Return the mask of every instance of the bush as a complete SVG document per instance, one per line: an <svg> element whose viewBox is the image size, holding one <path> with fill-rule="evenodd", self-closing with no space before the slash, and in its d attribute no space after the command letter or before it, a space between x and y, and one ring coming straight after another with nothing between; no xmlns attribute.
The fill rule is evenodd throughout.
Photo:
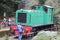
<svg viewBox="0 0 60 40"><path fill-rule="evenodd" d="M57 32L51 31L43 31L39 32L35 37L34 36L32 40L60 40L60 35L57 34Z"/></svg>

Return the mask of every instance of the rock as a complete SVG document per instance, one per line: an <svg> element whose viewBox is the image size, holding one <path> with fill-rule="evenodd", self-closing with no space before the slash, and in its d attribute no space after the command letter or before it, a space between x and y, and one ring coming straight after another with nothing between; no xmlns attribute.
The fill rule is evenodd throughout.
<svg viewBox="0 0 60 40"><path fill-rule="evenodd" d="M40 31L35 37L34 36L32 40L60 40L60 37L56 31Z"/></svg>

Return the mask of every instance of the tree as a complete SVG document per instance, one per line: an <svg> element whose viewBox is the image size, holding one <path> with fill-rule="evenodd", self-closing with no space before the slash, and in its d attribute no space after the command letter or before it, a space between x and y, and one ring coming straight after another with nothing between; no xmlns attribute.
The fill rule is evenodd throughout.
<svg viewBox="0 0 60 40"><path fill-rule="evenodd" d="M44 5L46 0L39 0L39 4L42 5Z"/></svg>
<svg viewBox="0 0 60 40"><path fill-rule="evenodd" d="M15 12L18 8L18 4L21 4L21 0L0 0L0 15L4 16L3 15L3 13L6 12L7 14L7 16L11 16L14 15Z"/></svg>

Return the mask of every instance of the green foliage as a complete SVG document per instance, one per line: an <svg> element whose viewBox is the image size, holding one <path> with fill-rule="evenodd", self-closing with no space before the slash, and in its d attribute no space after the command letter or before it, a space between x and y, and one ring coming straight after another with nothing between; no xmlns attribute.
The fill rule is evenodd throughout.
<svg viewBox="0 0 60 40"><path fill-rule="evenodd" d="M18 4L20 4L21 7L22 5L21 4L21 0L0 0L0 15L2 15L2 13L6 12L7 14L7 16L11 16L13 14L14 16L15 14L14 15L15 12L18 8Z"/></svg>
<svg viewBox="0 0 60 40"><path fill-rule="evenodd" d="M60 40L60 36L57 32L49 31L40 31L36 36L31 39L34 40Z"/></svg>
<svg viewBox="0 0 60 40"><path fill-rule="evenodd" d="M39 0L39 4L43 5L44 3L45 5L45 1L47 0Z"/></svg>

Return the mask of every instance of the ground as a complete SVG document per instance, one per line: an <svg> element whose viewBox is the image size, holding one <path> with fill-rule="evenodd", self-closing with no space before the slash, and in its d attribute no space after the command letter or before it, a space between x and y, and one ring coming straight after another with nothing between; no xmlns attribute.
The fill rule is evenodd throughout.
<svg viewBox="0 0 60 40"><path fill-rule="evenodd" d="M8 40L18 40L18 38L9 37ZM31 38L24 38L21 40L31 40ZM6 38L7 37L4 37L0 38L0 40L5 40Z"/></svg>

